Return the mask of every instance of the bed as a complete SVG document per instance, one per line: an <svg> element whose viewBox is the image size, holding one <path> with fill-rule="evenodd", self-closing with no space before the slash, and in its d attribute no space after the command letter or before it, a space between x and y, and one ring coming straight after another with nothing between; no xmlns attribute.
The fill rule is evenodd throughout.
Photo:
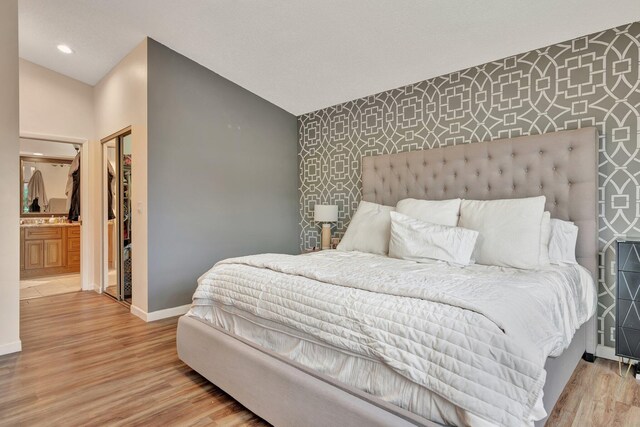
<svg viewBox="0 0 640 427"><path fill-rule="evenodd" d="M231 284L210 301L207 286L199 286L191 312L179 320L177 342L179 358L265 420L277 426L318 425L437 425L441 423L479 425L518 425L519 407L526 406L527 424L544 425L544 413L549 414L581 357L592 360L596 343L596 327L593 307L581 308L595 297L579 286L581 274L597 276L597 166L597 131L591 128L428 150L362 158L362 200L391 205L407 197L437 200L456 198L487 200L546 195L546 208L554 218L571 220L580 228L576 250L579 267L564 276L555 270L547 272L544 280L551 285L565 278L575 291L563 307L577 308L574 321L565 327L566 342L547 353L558 352L545 360L536 360L537 351L505 343L495 328L514 314L482 312L482 299L490 300L491 287L472 301L462 290L456 296L456 310L441 310L441 305L454 304L437 298L435 293L424 297L430 301L404 313L398 301L418 297L416 288L409 285L390 290L383 283L409 284L415 277L427 278L434 268L443 276L458 274L436 265L410 266L397 260L363 254L350 255L350 260L337 259L348 255L333 252L289 257L267 255L224 262L215 272ZM452 369L448 358L435 368L386 346L387 337L377 337L374 326L378 321L399 328L393 339L406 351L422 336L402 336L417 320L440 315L446 321L430 323L432 337L447 338L452 345L460 344L442 325L463 324L469 340L474 339L477 358L456 357L454 373L460 380L458 389L437 383L438 369ZM366 301L356 319L370 319L345 324L338 300ZM491 393L502 393L515 402L512 410L496 412L491 407ZM483 364L496 349L482 347L485 340L509 353L496 366ZM280 293L252 307L251 302L270 285ZM475 282L492 272L480 266L466 271ZM335 326L321 334L313 323L318 319ZM318 314L306 320L286 323L304 311ZM493 297L519 297L506 286ZM538 388L543 392L533 397L518 390ZM483 390L483 380L491 384L496 377L500 381L489 390ZM364 274L349 274L349 270L375 273L363 281ZM453 403L461 389L466 393L461 404ZM538 309L537 322L550 321ZM314 294L298 295L300 289L313 289ZM517 376L519 389L511 384L510 376ZM440 360L438 355L428 355L422 359ZM482 379L483 369L494 376ZM331 359L331 367L321 363ZM480 370L477 359L484 360Z"/></svg>

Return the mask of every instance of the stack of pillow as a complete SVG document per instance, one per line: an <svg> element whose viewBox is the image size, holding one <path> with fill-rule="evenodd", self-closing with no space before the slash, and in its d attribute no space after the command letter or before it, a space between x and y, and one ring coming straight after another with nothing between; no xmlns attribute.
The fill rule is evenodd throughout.
<svg viewBox="0 0 640 427"><path fill-rule="evenodd" d="M466 266L474 263L524 269L534 269L553 264L576 264L575 252L578 228L571 222L550 218L549 212L544 212L545 196L526 198L479 201L456 199L438 201L409 199L400 200L395 208L364 201L360 203L342 240L336 249L344 251L360 251L420 262L439 260L455 265Z"/></svg>

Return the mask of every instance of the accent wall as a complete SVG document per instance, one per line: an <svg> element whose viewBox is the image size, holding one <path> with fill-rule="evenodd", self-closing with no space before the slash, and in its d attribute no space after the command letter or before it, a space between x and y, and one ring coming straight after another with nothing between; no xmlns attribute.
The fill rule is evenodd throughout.
<svg viewBox="0 0 640 427"><path fill-rule="evenodd" d="M313 220L313 208L316 203L330 203L339 205L338 237L344 233L361 197L361 157L416 150L595 126L600 132L599 203L600 276L598 280L599 343L613 347L615 278L614 261L615 239L640 235L640 89L640 23L637 22L488 63L303 115L298 118L300 189L300 247L305 248L318 246L320 228Z"/></svg>

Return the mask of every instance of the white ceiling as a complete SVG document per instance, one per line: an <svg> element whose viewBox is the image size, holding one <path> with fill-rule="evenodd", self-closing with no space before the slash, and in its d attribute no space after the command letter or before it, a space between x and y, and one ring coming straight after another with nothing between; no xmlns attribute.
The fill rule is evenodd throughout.
<svg viewBox="0 0 640 427"><path fill-rule="evenodd" d="M96 83L147 35L292 113L297 115L447 73L634 21L640 20L640 0L630 0L292 0L20 0L20 55L26 59L92 85ZM63 55L55 49L58 43L66 43L76 51L74 55Z"/></svg>

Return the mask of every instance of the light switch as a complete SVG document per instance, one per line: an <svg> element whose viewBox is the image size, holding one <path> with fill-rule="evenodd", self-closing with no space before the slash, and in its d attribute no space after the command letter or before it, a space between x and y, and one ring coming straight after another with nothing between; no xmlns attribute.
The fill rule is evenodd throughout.
<svg viewBox="0 0 640 427"><path fill-rule="evenodd" d="M142 202L138 201L140 202L137 202L137 212L141 214L143 211L143 206Z"/></svg>

